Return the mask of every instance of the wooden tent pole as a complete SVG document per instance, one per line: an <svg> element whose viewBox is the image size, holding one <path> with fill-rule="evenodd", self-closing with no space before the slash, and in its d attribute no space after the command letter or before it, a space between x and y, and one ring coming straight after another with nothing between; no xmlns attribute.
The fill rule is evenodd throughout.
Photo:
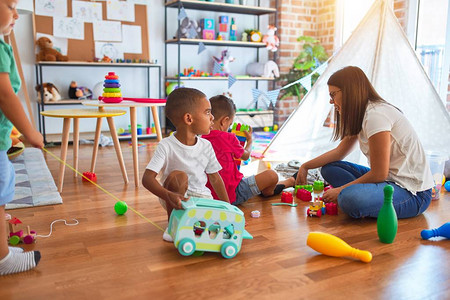
<svg viewBox="0 0 450 300"><path fill-rule="evenodd" d="M24 76L21 62L19 54L17 47L14 31L11 31L10 35L9 36L10 43L13 49L14 56L16 63L17 68L20 78L22 82L21 87L22 88L26 103L29 115L33 128L36 128L35 121L33 116L33 112L31 106L31 104L28 92L27 87Z"/></svg>
<svg viewBox="0 0 450 300"><path fill-rule="evenodd" d="M379 28L378 37L375 54L374 57L372 69L372 72L370 80L373 86L377 85L376 84L376 73L377 75L379 57L381 50L382 40L384 32L386 14L387 12L388 4L389 0L378 0L382 2L381 9L382 10L381 14L381 18Z"/></svg>

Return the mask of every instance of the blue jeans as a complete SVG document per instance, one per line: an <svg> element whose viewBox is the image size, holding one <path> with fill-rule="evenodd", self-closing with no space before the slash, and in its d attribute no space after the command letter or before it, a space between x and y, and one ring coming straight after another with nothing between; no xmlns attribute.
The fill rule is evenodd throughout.
<svg viewBox="0 0 450 300"><path fill-rule="evenodd" d="M383 204L384 194L383 189L385 185L389 184L394 186L393 203L398 218L407 218L419 215L427 209L431 201L431 189L425 191L417 192L416 195L401 187L394 182L385 181L380 183L373 183L355 184L343 189L338 196L338 205L342 210L353 218L370 217L376 218ZM334 187L339 187L360 177L369 171L369 168L359 165L344 161L337 161L328 164L322 167L321 172L324 179Z"/></svg>

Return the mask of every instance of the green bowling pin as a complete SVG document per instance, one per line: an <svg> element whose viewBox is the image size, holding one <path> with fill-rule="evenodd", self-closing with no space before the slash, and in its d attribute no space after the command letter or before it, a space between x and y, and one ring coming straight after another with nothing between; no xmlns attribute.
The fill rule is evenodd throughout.
<svg viewBox="0 0 450 300"><path fill-rule="evenodd" d="M395 210L393 206L393 196L394 188L390 185L386 185L384 188L384 202L382 207L378 214L377 223L377 230L378 236L380 241L384 243L391 243L394 241L397 231L398 224L397 220L397 216Z"/></svg>

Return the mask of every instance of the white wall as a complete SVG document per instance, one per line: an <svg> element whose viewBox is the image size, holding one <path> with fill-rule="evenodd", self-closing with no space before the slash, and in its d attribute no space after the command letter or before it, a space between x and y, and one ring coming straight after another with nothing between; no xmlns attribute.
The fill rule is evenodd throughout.
<svg viewBox="0 0 450 300"><path fill-rule="evenodd" d="M79 86L86 86L92 89L95 84L104 80L104 75L109 71L114 71L119 74L124 95L132 97L146 97L145 80L145 73L144 69L71 67L59 68L45 68L44 81L53 82L59 89L62 94L66 96L70 81L76 80ZM21 15L16 25L15 32L26 83L32 102L32 106L35 119L38 120L37 113L36 94L33 87L36 85L35 74L34 36L33 38L31 15ZM155 59L162 67L162 77L164 77L164 1L151 0L148 7L149 41L151 59ZM198 46L184 45L181 49L181 67L192 67L206 71L212 72L212 56L219 56L224 47L207 46L205 51L197 55ZM198 20L202 18L213 18L218 21L218 15L226 15L236 18L239 38L243 29L257 27L256 17L245 15L239 15L201 11L186 10L188 16ZM230 66L233 74L245 74L245 68L248 63L256 61L256 48L238 48L230 47L231 55L237 59ZM229 89L238 108L248 107L252 101L251 88L255 86L255 82L248 82L238 81ZM184 81L185 86L197 88L201 90L209 97L228 91L228 81L202 81L198 82ZM171 76L176 73L177 63L177 45L168 45L168 75ZM172 38L175 34L177 23L177 9L170 8L168 12L168 39ZM46 118L46 133L60 133L62 129L62 120L58 119ZM158 87L157 69L152 69L151 97L158 98ZM81 132L93 132L95 127L95 121L84 119L80 124ZM115 118L116 127L128 128L129 123L129 114ZM138 112L138 123L146 124L146 110L141 108ZM268 17L262 15L260 29L264 33L267 26ZM267 61L267 52L264 48L259 50L261 61ZM75 106L47 106L46 109L70 108ZM259 89L267 89L267 82L259 82ZM161 78L161 88L164 89L164 78ZM107 125L104 121L103 130L107 130ZM255 4L249 1L249 5ZM25 102L21 96L25 108ZM263 0L262 5L266 5Z"/></svg>

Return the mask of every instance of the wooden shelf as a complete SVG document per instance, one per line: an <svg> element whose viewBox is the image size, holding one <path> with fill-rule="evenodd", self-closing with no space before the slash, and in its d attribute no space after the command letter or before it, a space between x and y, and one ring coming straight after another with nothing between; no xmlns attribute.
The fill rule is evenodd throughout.
<svg viewBox="0 0 450 300"><path fill-rule="evenodd" d="M86 99L82 100L68 99L62 99L60 100L55 102L53 101L44 101L44 105L65 105L80 104L84 101L86 101ZM40 99L36 100L41 104L41 100Z"/></svg>
<svg viewBox="0 0 450 300"><path fill-rule="evenodd" d="M67 66L81 66L86 67L84 66L93 67L108 67L112 66L117 67L151 67L149 68L156 67L160 67L162 66L157 64L143 63L114 63L94 62L72 61L63 62L59 61L41 61L36 63L36 65L45 66L56 66L54 67L62 66L60 67Z"/></svg>
<svg viewBox="0 0 450 300"><path fill-rule="evenodd" d="M221 80L225 81L228 80L228 77L224 76L204 77L191 77L184 76L180 77L180 80ZM238 74L235 78L239 81L271 81L275 80L274 78L260 77L239 77L239 75ZM174 81L178 81L178 77L166 77L166 80Z"/></svg>
<svg viewBox="0 0 450 300"><path fill-rule="evenodd" d="M204 10L208 11L221 12L226 12L240 14L257 15L261 15L273 13L276 13L276 9L267 7L249 6L245 5L233 4L214 2L210 2L194 0L174 0L166 2L165 7L171 7L178 8L178 5L182 5L186 9Z"/></svg>
<svg viewBox="0 0 450 300"><path fill-rule="evenodd" d="M240 47L259 48L266 47L266 44L261 42L248 42L240 41L218 40L195 39L194 39L181 38L180 40L179 38L180 44L197 45L201 42L202 42L206 45L223 46ZM168 44L175 44L179 43L177 38L174 39L166 40L167 45Z"/></svg>
<svg viewBox="0 0 450 300"><path fill-rule="evenodd" d="M235 115L270 115L274 113L274 111L272 110L250 110L248 111L237 111Z"/></svg>

